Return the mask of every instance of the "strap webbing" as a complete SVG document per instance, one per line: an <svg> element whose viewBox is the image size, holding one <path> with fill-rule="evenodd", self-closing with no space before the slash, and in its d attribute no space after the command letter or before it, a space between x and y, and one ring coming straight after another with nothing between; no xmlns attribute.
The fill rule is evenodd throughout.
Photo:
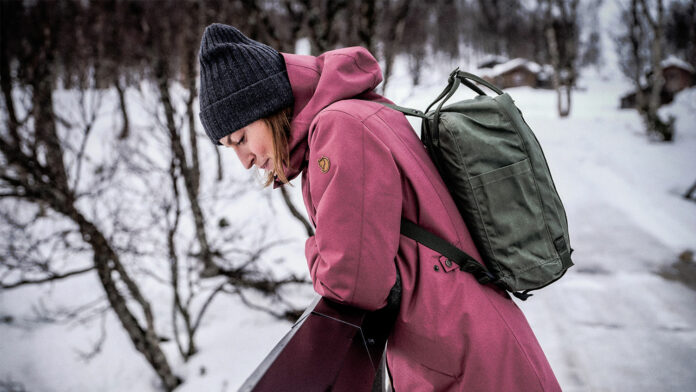
<svg viewBox="0 0 696 392"><path fill-rule="evenodd" d="M418 110L404 107L393 104L391 104L383 102L377 102L380 104L393 109L401 112L406 115L409 115L422 118L424 119L428 119L428 116L422 112Z"/></svg>
<svg viewBox="0 0 696 392"><path fill-rule="evenodd" d="M566 269L570 268L574 264L571 259L570 255L572 251L567 245L563 236L561 236L554 241L554 245L560 256L563 268Z"/></svg>
<svg viewBox="0 0 696 392"><path fill-rule="evenodd" d="M472 80L486 87L500 95L504 94L502 90L485 80L473 74L456 69L454 72L456 72L456 77L460 79L463 83L467 79ZM476 92L482 95L486 95L479 90Z"/></svg>
<svg viewBox="0 0 696 392"><path fill-rule="evenodd" d="M481 284L487 284L495 281L496 279L485 267L469 255L440 237L434 234L414 223L402 217L401 224L401 233L407 237L439 253L459 265L461 270L471 273L477 280Z"/></svg>

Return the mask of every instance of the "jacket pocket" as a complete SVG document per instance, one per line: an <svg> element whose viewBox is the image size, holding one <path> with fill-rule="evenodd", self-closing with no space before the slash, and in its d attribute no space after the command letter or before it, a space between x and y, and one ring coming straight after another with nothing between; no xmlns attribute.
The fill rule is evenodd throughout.
<svg viewBox="0 0 696 392"><path fill-rule="evenodd" d="M434 337L426 336L420 333L408 331L405 329L400 329L393 337L393 342L392 349L400 355L405 356L408 362L420 365L421 371L426 370L430 372L436 373L443 377L450 379L457 379L461 373L461 358L464 353L457 349L458 345L454 344L445 340L439 340Z"/></svg>

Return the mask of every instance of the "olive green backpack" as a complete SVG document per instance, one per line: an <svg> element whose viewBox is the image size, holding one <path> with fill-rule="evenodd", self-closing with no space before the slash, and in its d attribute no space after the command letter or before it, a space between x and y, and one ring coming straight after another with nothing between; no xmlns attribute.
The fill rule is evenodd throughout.
<svg viewBox="0 0 696 392"><path fill-rule="evenodd" d="M403 218L401 230L403 234L436 251L459 265L462 270L472 273L481 284L492 283L504 288L523 300L530 296L529 291L541 288L557 280L573 265L566 214L553 182L545 157L537 139L510 96L485 80L456 68L450 75L448 85L438 98L423 112L394 105L383 104L405 114L422 118L421 139L450 192L485 263L485 267L461 250L412 222ZM443 106L455 92L461 83L480 94L475 98ZM487 96L472 80L497 93L495 97ZM429 110L439 102L435 110Z"/></svg>

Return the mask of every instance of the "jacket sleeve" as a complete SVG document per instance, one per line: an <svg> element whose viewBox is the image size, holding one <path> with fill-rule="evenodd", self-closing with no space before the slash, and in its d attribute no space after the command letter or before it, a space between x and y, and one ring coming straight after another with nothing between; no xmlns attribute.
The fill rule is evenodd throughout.
<svg viewBox="0 0 696 392"><path fill-rule="evenodd" d="M400 173L388 148L364 126L360 120L343 112L326 110L316 120L316 125L310 138L309 173L309 190L316 217L316 233L306 241L305 252L315 291L319 294L333 300L369 310L374 310L385 306L389 292L396 280L395 258L398 250L402 200Z"/></svg>

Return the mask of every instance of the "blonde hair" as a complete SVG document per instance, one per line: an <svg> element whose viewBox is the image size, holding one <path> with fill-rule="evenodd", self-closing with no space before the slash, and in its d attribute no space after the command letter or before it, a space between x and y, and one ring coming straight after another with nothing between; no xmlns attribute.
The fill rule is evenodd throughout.
<svg viewBox="0 0 696 392"><path fill-rule="evenodd" d="M292 114L292 107L287 107L263 119L271 130L273 143L273 157L274 167L272 171L267 171L264 183L264 187L268 187L277 179L285 185L289 182L285 174L286 168L289 168L290 163L288 141L290 133L290 126Z"/></svg>

